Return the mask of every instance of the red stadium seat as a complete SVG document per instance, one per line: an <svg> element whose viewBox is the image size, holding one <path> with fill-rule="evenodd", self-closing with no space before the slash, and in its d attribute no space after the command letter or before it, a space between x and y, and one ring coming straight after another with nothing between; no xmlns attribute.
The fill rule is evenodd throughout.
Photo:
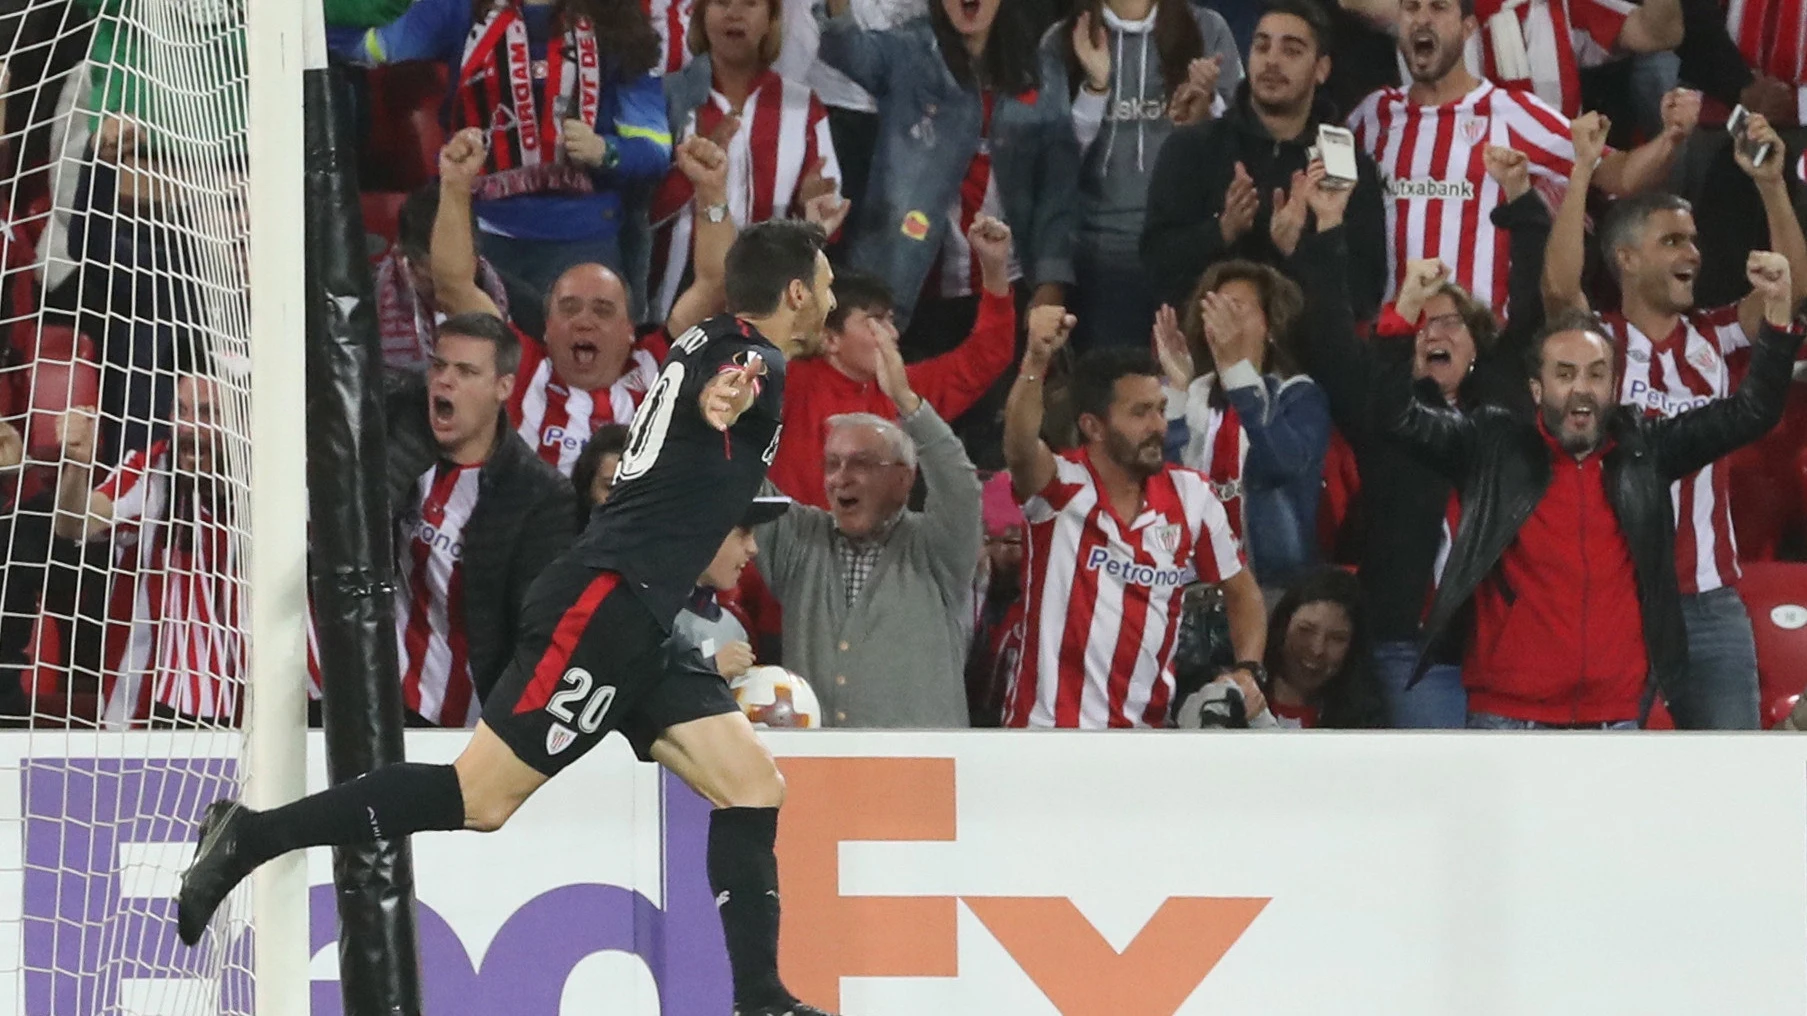
<svg viewBox="0 0 1807 1016"><path fill-rule="evenodd" d="M398 214L409 194L398 192L366 192L360 194L362 215L366 234L367 252L373 262L381 260L395 243L398 233Z"/></svg>
<svg viewBox="0 0 1807 1016"><path fill-rule="evenodd" d="M436 173L438 148L444 143L438 112L448 90L448 69L440 63L417 62L373 69L368 72L370 129L363 148L360 169L361 185L377 190L410 191L429 181Z"/></svg>
<svg viewBox="0 0 1807 1016"><path fill-rule="evenodd" d="M1807 563L1752 562L1744 565L1744 578L1738 586L1750 614L1757 648L1762 709L1766 728L1785 716L1807 684Z"/></svg>
<svg viewBox="0 0 1807 1016"><path fill-rule="evenodd" d="M23 386L22 403L28 407L28 418L22 433L28 457L55 460L59 454L57 423L62 413L71 406L96 406L99 392L99 373L93 341L67 326L45 324L35 332L28 354L27 369L14 372L14 384Z"/></svg>

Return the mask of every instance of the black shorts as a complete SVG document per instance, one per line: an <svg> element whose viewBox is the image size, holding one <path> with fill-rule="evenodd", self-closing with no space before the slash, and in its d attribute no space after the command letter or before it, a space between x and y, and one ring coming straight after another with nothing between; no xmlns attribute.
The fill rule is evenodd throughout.
<svg viewBox="0 0 1807 1016"><path fill-rule="evenodd" d="M482 719L529 766L550 778L617 730L627 737L639 758L648 761L651 746L667 728L693 720L739 710L725 680L670 665L666 631L616 572L592 569L569 557L554 562L532 585L525 600L515 656L484 703Z"/></svg>

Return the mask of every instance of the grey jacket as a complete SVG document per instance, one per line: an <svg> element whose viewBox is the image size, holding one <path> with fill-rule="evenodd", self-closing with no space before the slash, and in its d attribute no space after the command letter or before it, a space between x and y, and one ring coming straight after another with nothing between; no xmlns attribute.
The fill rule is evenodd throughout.
<svg viewBox="0 0 1807 1016"><path fill-rule="evenodd" d="M1071 97L1081 154L1079 242L1090 250L1137 258L1149 185L1160 149L1175 128L1168 111L1164 71L1153 35L1154 10L1140 22L1124 22L1105 6L1103 20L1112 57L1112 77L1108 96L1075 95L1079 83L1069 79L1067 59L1071 30L1064 19L1048 29L1040 45L1040 65L1044 86ZM1244 76L1243 67L1229 26L1216 11L1181 0L1163 0L1183 4L1199 26L1205 56L1219 56L1221 65L1213 116L1229 106Z"/></svg>
<svg viewBox="0 0 1807 1016"><path fill-rule="evenodd" d="M943 728L968 726L963 673L972 620L969 605L973 576L982 547L981 488L974 467L950 429L926 403L899 424L916 446L928 497L923 512L907 511L896 524L858 600L849 608L834 542L833 516L819 508L798 504L778 520L756 531L761 552L755 561L785 611L783 657L786 667L804 676L818 692L826 726Z"/></svg>

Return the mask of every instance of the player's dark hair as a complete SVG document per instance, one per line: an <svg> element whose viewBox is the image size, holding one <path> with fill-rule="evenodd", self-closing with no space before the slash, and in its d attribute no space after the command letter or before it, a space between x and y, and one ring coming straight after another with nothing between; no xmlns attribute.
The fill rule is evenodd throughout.
<svg viewBox="0 0 1807 1016"><path fill-rule="evenodd" d="M880 315L894 310L895 304L893 295L888 285L876 275L851 270L836 273L834 284L836 306L827 315L825 327L839 332L849 315L855 311L861 311L871 315Z"/></svg>
<svg viewBox="0 0 1807 1016"><path fill-rule="evenodd" d="M514 333L503 320L492 314L476 312L455 315L440 323L436 332L437 336L452 334L488 341L493 345L497 376L513 374L519 369L522 349Z"/></svg>
<svg viewBox="0 0 1807 1016"><path fill-rule="evenodd" d="M608 424L597 428L575 462L570 480L576 497L580 527L584 524L596 503L592 494L594 482L604 457L610 454L621 456L626 448L628 427L620 424Z"/></svg>
<svg viewBox="0 0 1807 1016"><path fill-rule="evenodd" d="M817 256L826 245L826 236L818 225L800 220L774 219L752 225L741 231L726 256L724 269L727 312L744 316L765 316L777 310L790 283L798 280L813 291L817 268Z"/></svg>
<svg viewBox="0 0 1807 1016"><path fill-rule="evenodd" d="M1660 191L1651 191L1624 198L1615 202L1608 211L1600 228L1600 243L1604 262L1616 281L1621 277L1615 253L1622 247L1635 246L1640 240L1646 224L1651 216L1663 210L1692 214L1691 202L1676 195Z"/></svg>
<svg viewBox="0 0 1807 1016"><path fill-rule="evenodd" d="M1116 397L1115 382L1126 377L1161 377L1161 370L1148 350L1135 347L1108 347L1092 350L1081 357L1074 366L1070 390L1074 416L1089 414L1105 420Z"/></svg>
<svg viewBox="0 0 1807 1016"><path fill-rule="evenodd" d="M1600 336L1611 350L1612 345L1606 329L1601 319L1591 311L1578 308L1571 308L1562 311L1546 321L1533 336L1528 346L1526 367L1530 376L1534 378L1541 376L1544 348L1551 337L1559 334L1578 331Z"/></svg>
<svg viewBox="0 0 1807 1016"><path fill-rule="evenodd" d="M1331 52L1334 41L1332 22L1322 6L1313 0L1269 0L1261 6L1260 18L1271 14L1292 16L1306 23L1311 33L1317 55L1324 56ZM1468 13L1472 13L1472 0L1469 0Z"/></svg>

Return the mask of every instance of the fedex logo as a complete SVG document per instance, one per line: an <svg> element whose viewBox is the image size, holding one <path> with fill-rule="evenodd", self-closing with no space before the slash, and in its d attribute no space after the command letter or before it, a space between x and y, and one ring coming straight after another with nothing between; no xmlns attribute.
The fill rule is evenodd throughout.
<svg viewBox="0 0 1807 1016"><path fill-rule="evenodd" d="M581 451L589 439L589 435L576 433L560 426L555 425L545 428L541 435L541 445L545 447L560 447L568 451Z"/></svg>
<svg viewBox="0 0 1807 1016"><path fill-rule="evenodd" d="M1163 588L1172 588L1187 585L1196 580L1196 570L1189 564L1179 568L1144 565L1115 554L1102 546L1091 549L1086 559L1085 566L1088 570L1100 571L1107 576L1129 584Z"/></svg>
<svg viewBox="0 0 1807 1016"><path fill-rule="evenodd" d="M965 906L1063 1016L1173 1016L1270 902L1265 898L1168 897L1122 952L1112 947L1069 898L1033 896L885 897L844 895L840 889L840 845L857 841L956 841L956 760L949 758L786 758L780 762L789 790L778 851L785 906L780 968L785 981L800 996L832 1010L839 1008L842 977L949 977L958 976L958 910Z"/></svg>
<svg viewBox="0 0 1807 1016"><path fill-rule="evenodd" d="M1678 397L1666 391L1654 388L1644 379L1633 379L1627 385L1622 402L1668 418L1707 405L1715 398L1709 395Z"/></svg>

